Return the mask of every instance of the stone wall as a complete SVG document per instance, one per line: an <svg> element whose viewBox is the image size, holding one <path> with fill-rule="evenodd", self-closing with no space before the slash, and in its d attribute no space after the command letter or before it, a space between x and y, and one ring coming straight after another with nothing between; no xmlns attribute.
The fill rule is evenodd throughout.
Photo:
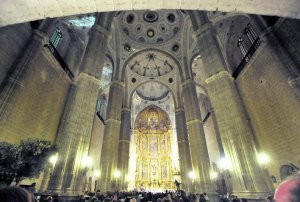
<svg viewBox="0 0 300 202"><path fill-rule="evenodd" d="M22 23L24 24L19 24L5 27L1 29L0 30L0 45L1 43L0 50L0 84L1 84L6 74L16 59L22 51L25 45L31 37L32 31L31 27L29 23Z"/></svg>
<svg viewBox="0 0 300 202"><path fill-rule="evenodd" d="M277 180L280 180L279 173L281 165L288 163L293 163L299 166L300 160L300 141L299 137L300 125L300 111L299 102L296 97L295 93L288 84L288 79L289 75L286 69L285 63L280 58L280 49L276 49L268 44L263 44L259 49L236 81L246 108L249 114L250 120L259 143L260 150L264 151L270 155L271 161L268 166L270 174L276 176Z"/></svg>
<svg viewBox="0 0 300 202"><path fill-rule="evenodd" d="M5 113L5 117L0 120L0 141L4 140L13 143L29 137L35 137L44 139L54 141L62 112L63 110L70 83L70 81L65 74L62 69L49 51L45 46L42 51L37 54L30 64L27 64L25 71L23 71L21 76L19 77L17 91L9 101L8 105L9 105L8 109Z"/></svg>
<svg viewBox="0 0 300 202"><path fill-rule="evenodd" d="M300 44L300 22L299 20L287 19L280 19L282 22L277 23L277 26L274 27L275 32L279 39L281 43L289 53L292 58L298 67L298 70L300 70L300 48L299 50Z"/></svg>

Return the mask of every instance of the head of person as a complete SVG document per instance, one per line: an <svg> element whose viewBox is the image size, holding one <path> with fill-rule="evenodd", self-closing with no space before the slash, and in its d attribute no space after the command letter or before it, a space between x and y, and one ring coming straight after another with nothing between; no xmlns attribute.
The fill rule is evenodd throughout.
<svg viewBox="0 0 300 202"><path fill-rule="evenodd" d="M278 186L275 192L274 199L275 202L299 202L300 200L300 175L298 175L294 177L284 181Z"/></svg>
<svg viewBox="0 0 300 202"><path fill-rule="evenodd" d="M33 202L34 200L31 194L26 190L22 188L18 187L9 187L1 189L0 190L0 201L3 202Z"/></svg>

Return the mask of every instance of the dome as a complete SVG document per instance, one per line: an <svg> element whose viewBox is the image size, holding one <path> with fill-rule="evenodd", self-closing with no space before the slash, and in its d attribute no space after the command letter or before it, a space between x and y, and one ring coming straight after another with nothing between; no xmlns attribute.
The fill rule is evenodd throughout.
<svg viewBox="0 0 300 202"><path fill-rule="evenodd" d="M150 82L145 83L138 87L136 91L137 95L143 99L146 100L151 101L155 101L160 100L166 97L169 93L169 91L167 87L162 84L159 83L154 81L150 81Z"/></svg>
<svg viewBox="0 0 300 202"><path fill-rule="evenodd" d="M146 51L142 51L138 53L129 60L127 64L128 68L135 72L137 74L141 76L150 77L157 77L165 75L172 71L177 65L176 61L173 58L173 57L161 51L160 51L152 49Z"/></svg>

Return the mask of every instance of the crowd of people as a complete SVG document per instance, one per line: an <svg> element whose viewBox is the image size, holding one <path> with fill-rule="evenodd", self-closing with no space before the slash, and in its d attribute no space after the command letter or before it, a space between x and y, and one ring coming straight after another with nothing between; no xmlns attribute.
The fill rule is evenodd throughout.
<svg viewBox="0 0 300 202"><path fill-rule="evenodd" d="M156 202L205 202L209 201L212 202L217 200L215 199L209 199L206 193L198 194L187 194L183 191L178 192L172 192L168 191L161 193L141 192L135 191L127 192L101 193L99 189L96 193L87 193L80 196L77 201L80 202L147 202L151 201ZM57 196L35 195L30 191L20 187L14 186L16 187L8 187L0 189L0 202L58 202L59 200ZM264 199L268 202L300 202L300 175L285 181L278 186L275 193L274 198L270 195ZM240 199L236 196L227 194L227 195L219 197L218 202L247 202L247 199Z"/></svg>
<svg viewBox="0 0 300 202"><path fill-rule="evenodd" d="M188 202L192 201L199 202L204 202L209 201L209 199L206 193L198 194L188 194L188 196L185 192L181 191L180 193L176 192L168 191L160 193L144 192L133 191L129 192L120 192L110 193L108 192L104 194L101 194L99 190L95 193L89 193L85 195L82 195L81 200L83 202L90 202L107 201L111 201L116 202L114 201L127 202L146 202L150 201L157 202L170 202L175 201L181 202L179 201Z"/></svg>

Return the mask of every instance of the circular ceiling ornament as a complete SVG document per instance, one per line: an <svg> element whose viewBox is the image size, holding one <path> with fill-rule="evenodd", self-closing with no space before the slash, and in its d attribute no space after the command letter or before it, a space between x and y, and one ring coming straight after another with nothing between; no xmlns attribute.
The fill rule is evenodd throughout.
<svg viewBox="0 0 300 202"><path fill-rule="evenodd" d="M177 52L179 49L179 44L175 43L177 44L175 44L172 46L172 50L173 52Z"/></svg>
<svg viewBox="0 0 300 202"><path fill-rule="evenodd" d="M176 19L175 15L172 13L168 13L167 16L167 21L170 23L174 23Z"/></svg>
<svg viewBox="0 0 300 202"><path fill-rule="evenodd" d="M143 18L146 22L152 23L157 21L158 19L158 14L156 12L152 11L148 11L144 13Z"/></svg>
<svg viewBox="0 0 300 202"><path fill-rule="evenodd" d="M183 14L181 11L171 10L160 10L158 11L126 11L121 13L118 17L119 22L123 34L132 41L144 44L151 44L164 43L170 40L176 36L181 32L183 23Z"/></svg>
<svg viewBox="0 0 300 202"><path fill-rule="evenodd" d="M136 17L132 14L129 14L126 18L127 23L132 24L134 22L135 18Z"/></svg>
<svg viewBox="0 0 300 202"><path fill-rule="evenodd" d="M149 50L145 51L142 51L138 53L131 58L129 60L127 63L127 67L131 70L135 72L135 73L145 77L151 77L149 78L159 77L167 74L173 70L177 65L176 61L173 58L173 57L161 51L155 50Z"/></svg>
<svg viewBox="0 0 300 202"><path fill-rule="evenodd" d="M155 36L155 33L153 29L149 29L147 32L147 36L151 38Z"/></svg>

